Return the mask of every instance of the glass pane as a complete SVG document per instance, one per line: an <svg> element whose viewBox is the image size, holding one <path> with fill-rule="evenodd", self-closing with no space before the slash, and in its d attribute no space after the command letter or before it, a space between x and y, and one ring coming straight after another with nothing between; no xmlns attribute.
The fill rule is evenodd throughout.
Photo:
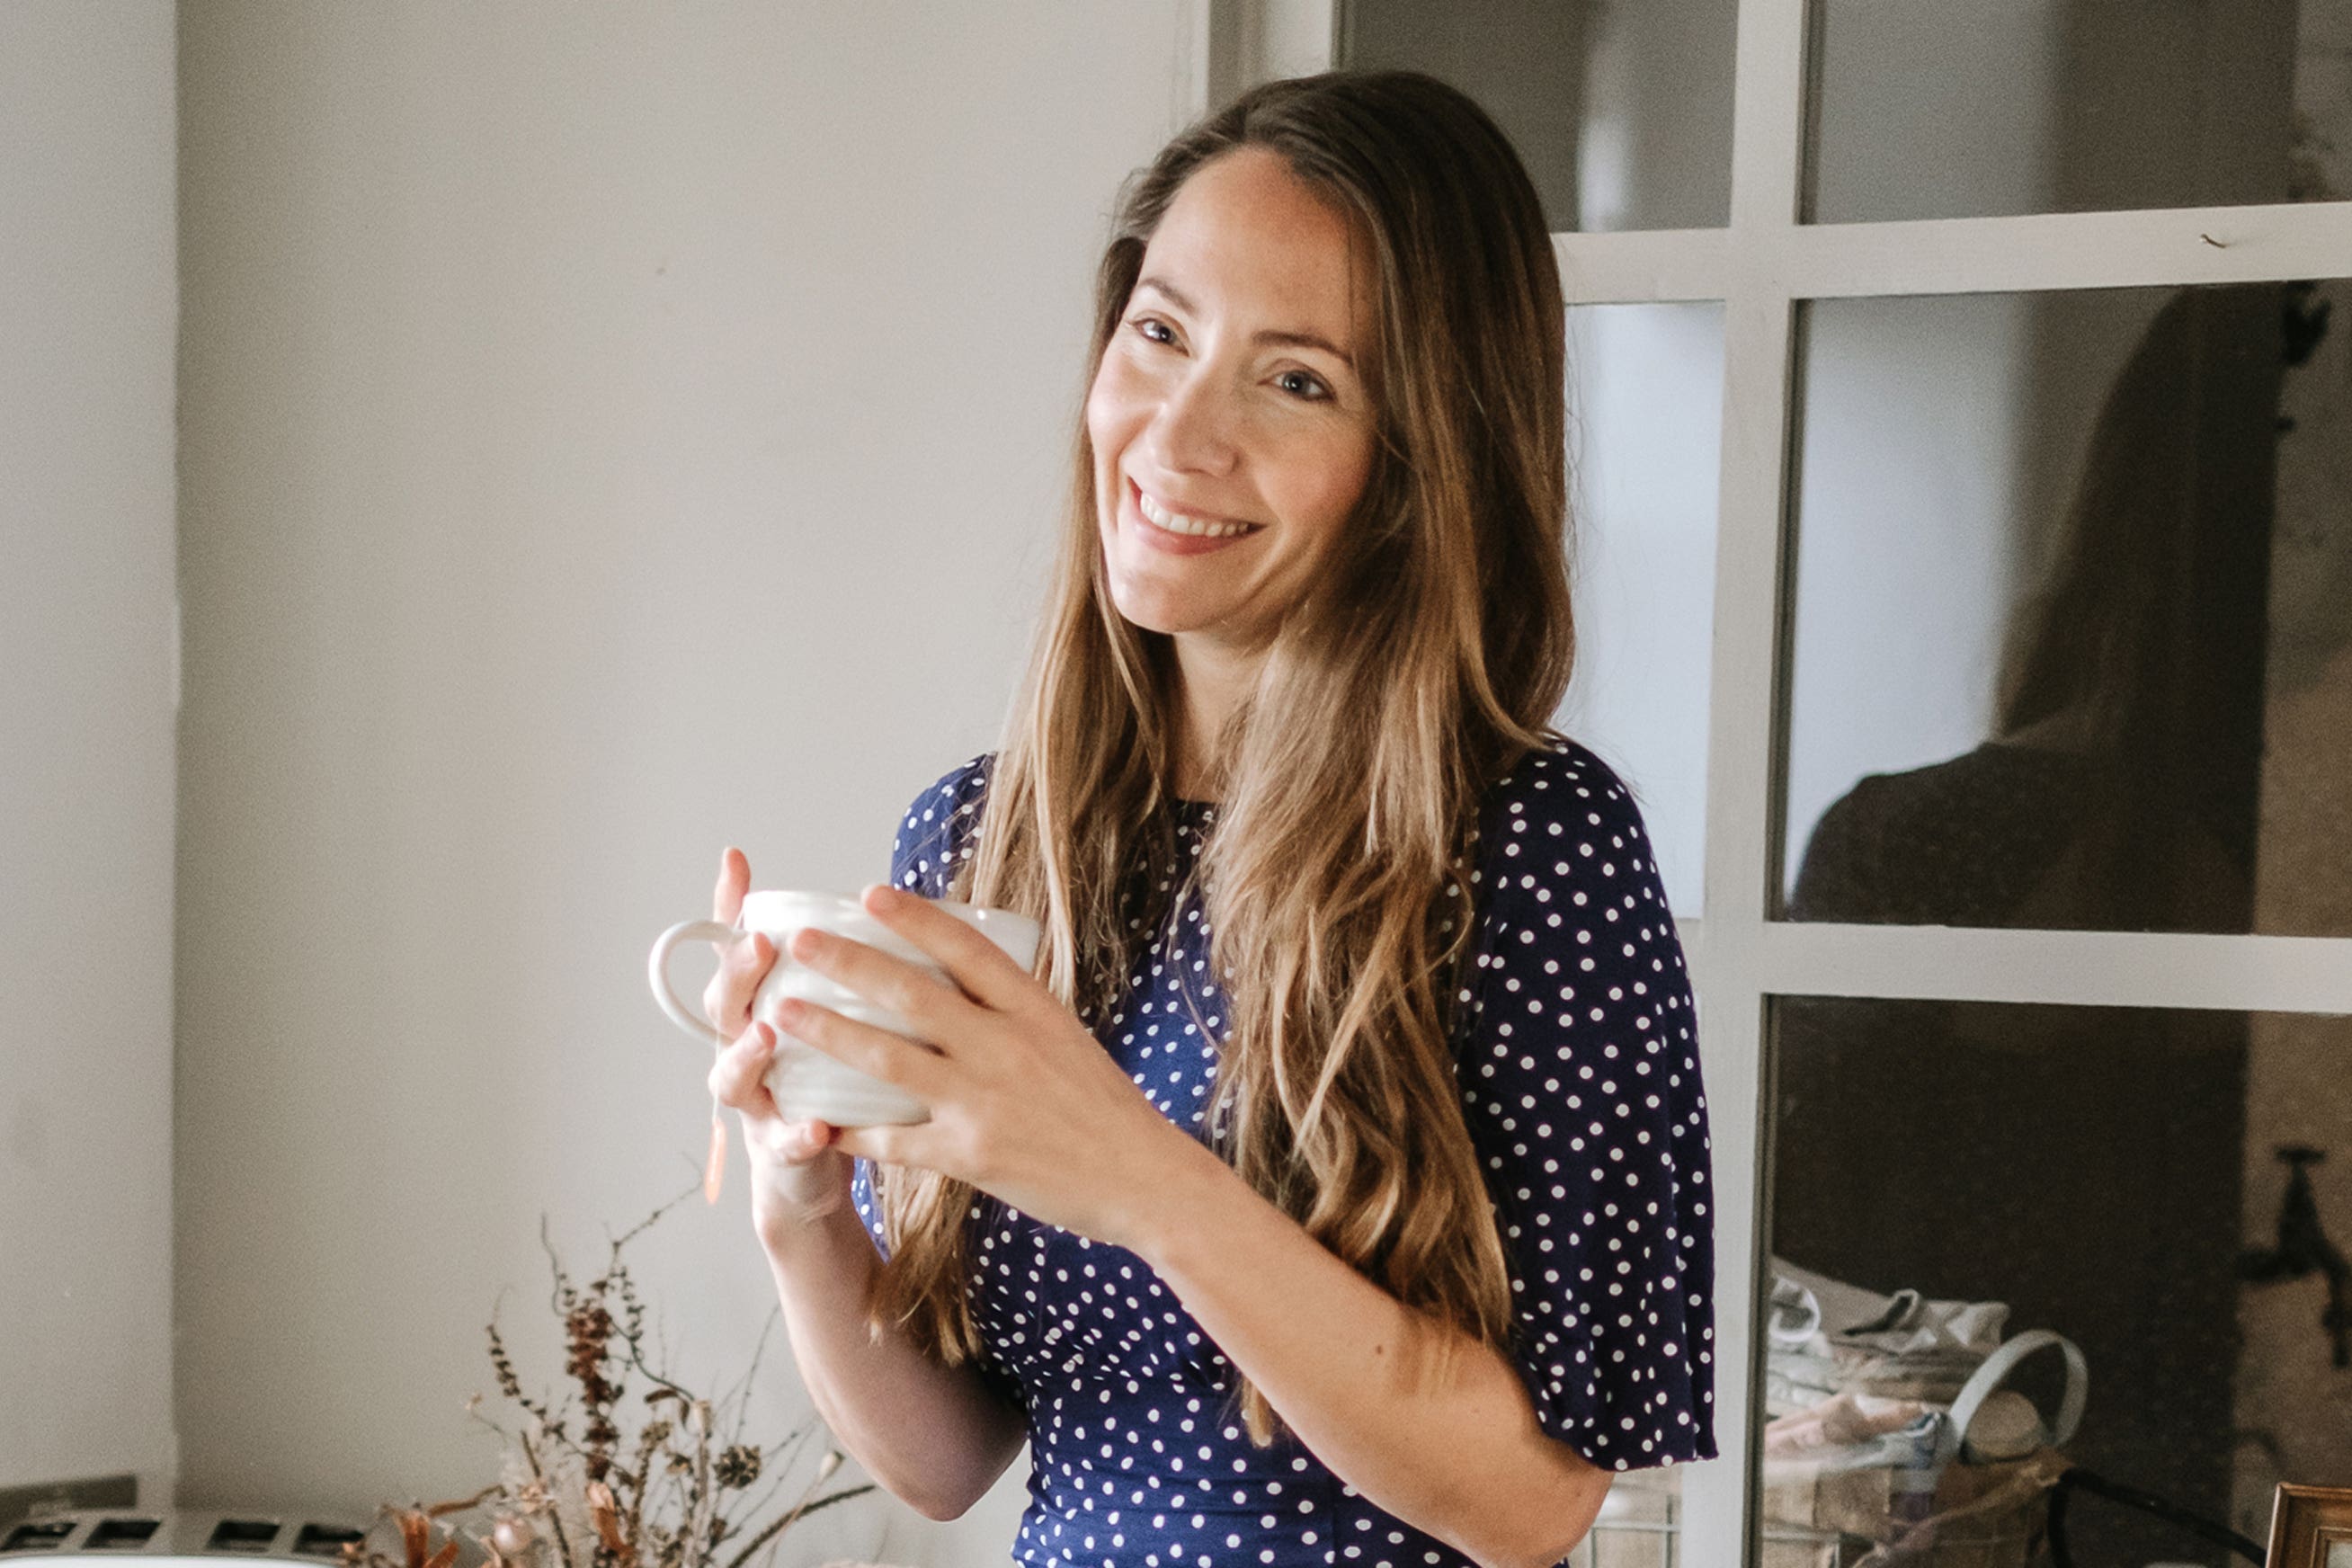
<svg viewBox="0 0 2352 1568"><path fill-rule="evenodd" d="M1625 4L1597 0L1483 0L1438 5L1421 0L1339 0L1336 62L1344 66L1411 68L1439 77L1475 97L1511 139L1529 170L1554 232L1720 226L1728 221L1735 0L1680 0L1674 4Z"/></svg>
<svg viewBox="0 0 2352 1568"><path fill-rule="evenodd" d="M1557 723L1612 763L1632 788L1643 814L1673 911L1685 920L1701 913L1709 669L1717 506L1723 335L1722 306L1711 303L1572 307L1569 314L1570 451L1578 644L1576 675Z"/></svg>
<svg viewBox="0 0 2352 1568"><path fill-rule="evenodd" d="M1807 213L1818 222L1839 222L2340 199L2352 195L2352 0L2251 0L2247 5L2152 5L2144 0L2004 0L1957 5L1939 0L1815 0Z"/></svg>
<svg viewBox="0 0 2352 1568"><path fill-rule="evenodd" d="M1684 1560L1680 1553L1681 1510L1679 1490L1682 1467L1676 1466L1618 1474L1585 1541L1566 1558L1563 1568L1676 1568Z"/></svg>
<svg viewBox="0 0 2352 1568"><path fill-rule="evenodd" d="M2322 282L1811 302L1801 321L1795 591L1780 867L1789 919L1860 922L2352 935L2352 286Z"/></svg>
<svg viewBox="0 0 2352 1568"><path fill-rule="evenodd" d="M2277 1480L2352 1485L2352 1300L2327 1278L2352 1247L2352 1020L2273 1014L1791 997L1772 1003L1769 1235L1773 1294L1766 1351L1761 1500L1769 1565L1853 1561L1866 1538L1948 1508L2012 1474L1992 1461L2059 1423L2069 1379L2062 1350L2042 1350L1982 1379L2019 1397L1988 1401L1958 1460L1928 1458L1939 1417L1999 1344L2046 1329L2080 1349L2087 1399L2063 1455L2096 1474L2263 1541ZM2077 1494L2066 1505L2068 1543L2080 1568L2225 1561L2177 1527L2108 1500ZM2032 1519L1999 1510L1971 1531L2021 1540Z"/></svg>

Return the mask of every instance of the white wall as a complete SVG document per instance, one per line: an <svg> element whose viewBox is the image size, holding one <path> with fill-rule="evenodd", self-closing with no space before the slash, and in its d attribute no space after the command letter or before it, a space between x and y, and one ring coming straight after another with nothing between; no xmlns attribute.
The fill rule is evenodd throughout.
<svg viewBox="0 0 2352 1568"><path fill-rule="evenodd" d="M904 801L992 738L1018 671L1076 413L1093 267L1117 184L1171 132L1198 19L1175 0L1103 6L449 4L191 4L183 19L185 708L179 927L179 1379L185 1501L293 1500L352 1510L478 1486L493 1449L459 1405L489 1384L480 1331L499 1296L527 1377L558 1373L536 1235L542 1213L574 1264L694 1175L706 1128L705 1056L671 1029L644 992L644 952L663 925L705 912L721 847L745 846L758 883L851 889L879 875ZM740 1373L772 1296L746 1218L740 1160L720 1208L683 1207L633 1251L663 1310L677 1372L710 1389ZM933 1530L904 1508L855 1505L813 1521L808 1548L909 1563L1003 1560L1026 1463L963 1524ZM806 1407L780 1351L759 1391L774 1430Z"/></svg>
<svg viewBox="0 0 2352 1568"><path fill-rule="evenodd" d="M131 1471L147 1495L170 1485L173 795L173 18L169 0L11 0L0 8L0 1488Z"/></svg>

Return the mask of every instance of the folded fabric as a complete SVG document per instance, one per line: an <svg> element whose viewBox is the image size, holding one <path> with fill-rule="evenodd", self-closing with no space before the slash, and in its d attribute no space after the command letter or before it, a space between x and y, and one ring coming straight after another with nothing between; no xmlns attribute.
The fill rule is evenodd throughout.
<svg viewBox="0 0 2352 1568"><path fill-rule="evenodd" d="M1776 1258L1772 1260L1765 1394L1768 1417L1795 1415L1843 1391L1931 1404L1949 1404L1970 1374L2000 1343L2010 1310L2005 1303L1931 1300L1910 1289L1885 1295L1814 1273Z"/></svg>
<svg viewBox="0 0 2352 1568"><path fill-rule="evenodd" d="M1764 1458L1768 1466L1803 1464L1822 1473L1881 1465L1900 1466L1920 1462L1934 1452L1937 1411L1916 1400L1885 1399L1849 1392L1838 1394L1811 1408L1769 1422L1764 1433Z"/></svg>
<svg viewBox="0 0 2352 1568"><path fill-rule="evenodd" d="M1816 1336L1890 1354L1910 1354L1941 1350L1969 1352L1980 1359L2000 1343L2009 1313L2007 1303L1930 1300L1909 1289L1885 1295L1831 1279L1776 1258L1772 1259L1774 1343L1801 1343ZM1795 1325L1811 1319L1812 1331L1794 1335ZM1791 1329L1791 1340L1777 1331L1785 1321Z"/></svg>

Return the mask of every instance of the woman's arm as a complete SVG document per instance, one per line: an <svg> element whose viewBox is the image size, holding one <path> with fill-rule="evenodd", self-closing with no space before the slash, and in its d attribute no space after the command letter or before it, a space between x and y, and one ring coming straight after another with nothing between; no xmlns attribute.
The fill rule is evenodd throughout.
<svg viewBox="0 0 2352 1568"><path fill-rule="evenodd" d="M1144 1255L1233 1362L1328 1468L1374 1502L1486 1563L1553 1564L1589 1530L1614 1470L1712 1457L1711 1236L1707 1144L1694 1005L1675 928L1638 810L1622 781L1595 756L1566 741L1527 759L1504 787L1484 827L1479 960L1462 989L1464 1117L1489 1185L1510 1267L1517 1347L1508 1354L1465 1341L1454 1377L1418 1388L1401 1361L1413 1311L1347 1266L1196 1143L1155 1157L1154 1194L1135 1224Z"/></svg>
<svg viewBox="0 0 2352 1568"><path fill-rule="evenodd" d="M883 1263L845 1189L837 1204L822 1205L823 1212L759 1227L800 1372L821 1419L876 1480L926 1517L944 1521L961 1517L999 1479L1028 1438L1024 1411L985 1381L972 1363L949 1368L929 1358L895 1327L876 1340L867 1328L866 1304ZM972 826L984 781L983 756L951 771L910 803L893 846L891 882L943 897L947 875Z"/></svg>
<svg viewBox="0 0 2352 1568"><path fill-rule="evenodd" d="M930 1361L898 1330L875 1339L867 1330L866 1306L882 1263L855 1207L853 1161L830 1142L838 1134L815 1123L784 1123L765 1081L773 1057L773 1030L750 1018L750 1001L776 955L767 936L720 944L720 967L705 994L705 1015L733 1040L714 1059L709 1085L716 1100L740 1111L752 1186L753 1227L771 1265L794 1355L817 1412L842 1445L878 1483L929 1518L957 1518L1000 1477L1026 1437L1024 1412L987 1385L975 1366L944 1367ZM730 924L738 918L750 878L748 861L732 847L724 852L713 918Z"/></svg>
<svg viewBox="0 0 2352 1568"><path fill-rule="evenodd" d="M1402 1355L1412 1310L1338 1258L1199 1143L1185 1144L1197 1155L1166 1173L1159 1217L1135 1248L1238 1370L1256 1384L1302 1443L1345 1483L1382 1510L1491 1568L1551 1568L1584 1537L1612 1479L1539 1428L1531 1400L1508 1361L1490 1347L1463 1340L1451 1379L1417 1387Z"/></svg>
<svg viewBox="0 0 2352 1568"><path fill-rule="evenodd" d="M845 1448L886 1489L929 1519L957 1519L992 1486L1019 1452L1027 1436L1024 1412L987 1385L974 1364L946 1368L926 1357L895 1327L877 1342L870 1338L864 1306L881 1261L855 1210L845 1205L830 1214L764 1239L794 1356L818 1414Z"/></svg>

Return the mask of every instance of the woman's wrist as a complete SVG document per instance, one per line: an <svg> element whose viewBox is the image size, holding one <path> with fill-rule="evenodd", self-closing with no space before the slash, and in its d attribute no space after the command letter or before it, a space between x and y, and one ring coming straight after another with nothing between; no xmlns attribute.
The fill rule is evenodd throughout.
<svg viewBox="0 0 2352 1568"><path fill-rule="evenodd" d="M1241 1180L1215 1152L1169 1123L1170 1137L1163 1141L1149 1177L1135 1183L1136 1205L1118 1237L1101 1238L1134 1253L1157 1270L1172 1248L1202 1230L1203 1216L1214 1213L1217 1199L1227 1194L1223 1189Z"/></svg>
<svg viewBox="0 0 2352 1568"><path fill-rule="evenodd" d="M754 1191L752 1197L754 1230L772 1262L787 1263L803 1256L811 1247L828 1248L841 1245L845 1237L854 1235L860 1245L871 1246L846 1184L818 1195L806 1195L794 1189L795 1179L806 1174L805 1169L754 1164L751 1175L753 1184L771 1184L769 1192Z"/></svg>

